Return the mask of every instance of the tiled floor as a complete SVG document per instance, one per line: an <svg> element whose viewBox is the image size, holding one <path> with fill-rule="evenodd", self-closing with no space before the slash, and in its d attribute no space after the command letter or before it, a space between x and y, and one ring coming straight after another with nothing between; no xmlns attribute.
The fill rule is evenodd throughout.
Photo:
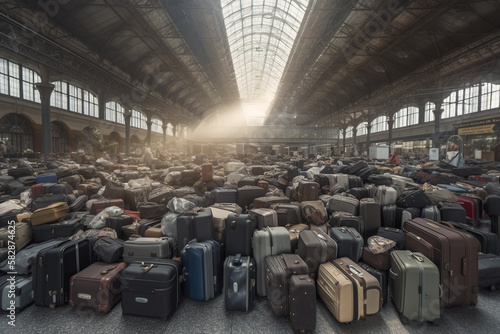
<svg viewBox="0 0 500 334"><path fill-rule="evenodd" d="M75 310L68 306L58 307L55 311L45 307L30 306L17 315L15 330L7 325L6 313L2 313L0 329L0 333L24 333L28 334L39 333L101 333L105 334L116 333L170 333L174 334L217 333L253 333L266 334L293 333L288 318L275 316L267 299L259 297L250 313L225 311L223 298L221 295L213 300L206 302L200 302L184 299L175 314L167 320L126 315L122 316L120 303L108 315L98 314L91 310ZM440 326L436 326L426 323L412 323L408 325L401 324L397 312L391 303L386 304L379 314L369 317L365 320L350 324L341 324L336 321L322 302L318 300L316 333L398 333L454 333L489 333L496 334L500 333L500 290L494 291L481 289L477 307L457 307L443 310Z"/></svg>

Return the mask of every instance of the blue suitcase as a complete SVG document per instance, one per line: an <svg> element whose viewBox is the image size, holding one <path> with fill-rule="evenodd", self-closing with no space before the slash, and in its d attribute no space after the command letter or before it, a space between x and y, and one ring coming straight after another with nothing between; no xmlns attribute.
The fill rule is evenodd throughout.
<svg viewBox="0 0 500 334"><path fill-rule="evenodd" d="M209 201L210 205L214 204L215 203L237 203L237 189L231 188L216 188L211 191L209 197Z"/></svg>
<svg viewBox="0 0 500 334"><path fill-rule="evenodd" d="M36 176L36 182L37 184L42 183L58 183L57 177L55 173L51 173L49 174L41 174Z"/></svg>
<svg viewBox="0 0 500 334"><path fill-rule="evenodd" d="M183 279L182 286L185 297L191 299L201 301L206 301L214 298L217 294L221 293L223 283L221 255L220 245L216 241L210 240L209 241L188 243L181 252L181 261L184 267Z"/></svg>
<svg viewBox="0 0 500 334"><path fill-rule="evenodd" d="M445 184L437 184L436 186L440 188L446 189L454 193L466 193L471 192L467 189L463 188L457 186Z"/></svg>

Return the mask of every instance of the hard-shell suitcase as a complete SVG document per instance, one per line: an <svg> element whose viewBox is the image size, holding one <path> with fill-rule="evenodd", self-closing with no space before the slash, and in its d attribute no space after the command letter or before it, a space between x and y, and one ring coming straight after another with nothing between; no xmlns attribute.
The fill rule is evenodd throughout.
<svg viewBox="0 0 500 334"><path fill-rule="evenodd" d="M287 229L279 226L280 227L268 227L262 230L255 230L253 235L252 242L253 256L257 266L257 294L261 296L266 296L265 271L265 260L266 256L292 253L291 252L290 245L290 237Z"/></svg>
<svg viewBox="0 0 500 334"><path fill-rule="evenodd" d="M153 202L157 203L164 204L166 205L174 196L172 190L174 188L172 188L168 186L162 186L158 188L156 188L151 190L148 195L147 202Z"/></svg>
<svg viewBox="0 0 500 334"><path fill-rule="evenodd" d="M377 168L375 167L370 166L368 167L362 168L362 169L355 173L355 175L359 177L362 181L363 182L365 182L371 174L377 172Z"/></svg>
<svg viewBox="0 0 500 334"><path fill-rule="evenodd" d="M436 205L428 205L421 209L421 216L422 218L426 218L435 221L439 221L441 220L441 216L440 211Z"/></svg>
<svg viewBox="0 0 500 334"><path fill-rule="evenodd" d="M348 197L339 195L334 195L332 199L329 203L328 205L328 209L330 212L339 211L347 212L357 216L359 215L359 202L360 201L355 198Z"/></svg>
<svg viewBox="0 0 500 334"><path fill-rule="evenodd" d="M482 204L482 200L474 195L466 196L464 195L470 195L468 194L462 194L465 196L457 196L458 203L464 208L466 212L466 216L478 221L482 218L482 210L483 212Z"/></svg>
<svg viewBox="0 0 500 334"><path fill-rule="evenodd" d="M439 302L440 296L439 271L435 264L427 258L421 253L414 253L408 250L396 250L391 253L391 263L389 285L389 289L396 308L400 314L402 322L406 324L411 320L416 320L420 322L427 321L436 322L440 317L440 311Z"/></svg>
<svg viewBox="0 0 500 334"><path fill-rule="evenodd" d="M243 256L252 256L252 236L257 226L257 222L255 216L247 214L229 214L226 220L226 227L224 233L224 242L226 255L233 255L240 254Z"/></svg>
<svg viewBox="0 0 500 334"><path fill-rule="evenodd" d="M479 251L485 254L489 253L494 254L500 254L500 240L496 234L488 231L484 231L478 228L474 228L473 226L467 224L451 222L447 222L446 224L451 224L454 228L472 235L477 239L480 245Z"/></svg>
<svg viewBox="0 0 500 334"><path fill-rule="evenodd" d="M252 208L254 209L259 208L270 208L272 205L280 203L290 203L290 199L288 197L272 196L267 196L265 197L259 197L254 199Z"/></svg>
<svg viewBox="0 0 500 334"><path fill-rule="evenodd" d="M122 271L121 283L122 297L121 305L123 314L127 314L150 317L166 318L173 313L178 307L181 300L181 292L179 279L182 277L182 268L180 262L176 260L166 259L152 262L136 263L131 264Z"/></svg>
<svg viewBox="0 0 500 334"><path fill-rule="evenodd" d="M400 229L388 227L380 227L377 232L377 235L381 236L387 239L392 240L396 242L396 246L393 248L397 250L401 250L405 249L405 233Z"/></svg>
<svg viewBox="0 0 500 334"><path fill-rule="evenodd" d="M176 252L177 245L175 239L166 237L160 238L138 237L140 238L126 240L123 246L123 259L125 263L129 264L135 261L152 261L158 259L172 258Z"/></svg>
<svg viewBox="0 0 500 334"><path fill-rule="evenodd" d="M443 286L443 293L441 299L441 306L445 307L452 306L463 306L471 304L477 304L478 284L477 260L478 258L478 245L476 239L472 236L466 233L456 230L426 219L420 218L416 218L405 222L405 231L406 235L405 246L408 250L415 251L420 251L428 258L437 265L440 272L440 281ZM410 232L414 237L408 238Z"/></svg>
<svg viewBox="0 0 500 334"><path fill-rule="evenodd" d="M289 306L290 312L289 312L292 329L299 332L312 331L316 325L316 288L314 280L306 275L292 275L290 279L289 294Z"/></svg>
<svg viewBox="0 0 500 334"><path fill-rule="evenodd" d="M412 207L421 208L431 203L429 199L423 190L416 190L403 195L399 197L396 204L400 207L407 208Z"/></svg>
<svg viewBox="0 0 500 334"><path fill-rule="evenodd" d="M301 208L302 216L305 222L314 225L322 225L326 223L328 219L328 214L326 208L323 203L323 202L319 200L313 201L302 201L300 204Z"/></svg>
<svg viewBox="0 0 500 334"><path fill-rule="evenodd" d="M237 203L240 207L244 209L246 208L247 209L252 205L255 198L261 197L265 196L266 192L265 189L262 188L255 185L251 186L250 185L248 186L244 186L237 189Z"/></svg>
<svg viewBox="0 0 500 334"><path fill-rule="evenodd" d="M314 279L316 279L319 265L326 262L337 258L337 244L329 235L318 229L311 230L304 230L300 232L299 237L297 253L304 261L308 267L309 276Z"/></svg>
<svg viewBox="0 0 500 334"><path fill-rule="evenodd" d="M480 288L489 288L492 290L496 290L496 285L500 284L500 256L496 254L480 254L478 260L478 282Z"/></svg>
<svg viewBox="0 0 500 334"><path fill-rule="evenodd" d="M348 175L349 185L349 189L351 188L362 187L363 185L363 181L359 176L353 175Z"/></svg>
<svg viewBox="0 0 500 334"><path fill-rule="evenodd" d="M370 251L369 247L363 247L362 257L362 261L368 264L374 268L379 270L383 270L384 271L389 270L391 261L390 258L390 253L387 251L381 253L375 254Z"/></svg>
<svg viewBox="0 0 500 334"><path fill-rule="evenodd" d="M320 190L319 184L313 181L300 181L298 186L297 193L297 199L299 202L306 201L315 201L318 199L319 193L319 188Z"/></svg>
<svg viewBox="0 0 500 334"><path fill-rule="evenodd" d="M500 211L500 195L496 194L489 194L486 198L483 204L484 208L486 214L490 216L491 220L491 232L495 234L500 237L499 221Z"/></svg>
<svg viewBox="0 0 500 334"><path fill-rule="evenodd" d="M213 206L209 207L210 211L211 210L213 222L214 234L214 239L221 244L224 244L224 236L226 227L227 219L230 214L235 213L234 211L227 210L223 209ZM238 212L241 213L241 210Z"/></svg>
<svg viewBox="0 0 500 334"><path fill-rule="evenodd" d="M439 209L441 214L441 219L445 221L450 221L455 222L466 223L466 218L467 218L465 209L459 204L457 203L440 203L438 206Z"/></svg>
<svg viewBox="0 0 500 334"><path fill-rule="evenodd" d="M353 175L357 173L359 171L365 167L365 165L364 161L359 161L353 164L354 165L349 166L349 169L345 172L348 174Z"/></svg>
<svg viewBox="0 0 500 334"><path fill-rule="evenodd" d="M330 235L333 240L337 243L337 257L347 257L351 259L355 262L359 261L362 255L362 251L364 243L364 241L362 237L355 228L351 227L332 227L330 231Z"/></svg>
<svg viewBox="0 0 500 334"><path fill-rule="evenodd" d="M294 225L301 224L303 221L301 207L299 203L280 203L276 204L272 204L270 208L276 211L278 219L278 226Z"/></svg>
<svg viewBox="0 0 500 334"><path fill-rule="evenodd" d="M296 251L298 247L298 243L300 235L300 231L307 230L311 227L310 226L306 224L298 224L294 225L286 226L290 236L291 252L292 254L296 253Z"/></svg>
<svg viewBox="0 0 500 334"><path fill-rule="evenodd" d="M51 173L47 174L40 174L36 176L36 182L37 184L42 183L56 183L58 182L57 177L55 173Z"/></svg>
<svg viewBox="0 0 500 334"><path fill-rule="evenodd" d="M396 189L386 186L379 186L377 189L375 196L375 201L377 201L381 206L385 206L391 204L396 204L397 198L398 200L398 195Z"/></svg>
<svg viewBox="0 0 500 334"><path fill-rule="evenodd" d="M231 188L219 188L221 187L213 189L210 193L209 198L210 204L217 203L237 203L237 189Z"/></svg>
<svg viewBox="0 0 500 334"><path fill-rule="evenodd" d="M289 315L289 289L290 279L292 275L308 275L308 266L297 254L281 254L279 255L267 256L265 259L265 271L266 293L274 312L276 316Z"/></svg>
<svg viewBox="0 0 500 334"><path fill-rule="evenodd" d="M99 213L107 207L116 206L122 209L124 209L124 204L123 200L119 199L112 199L110 200L101 200L93 202L90 209L90 214L91 214L95 215Z"/></svg>
<svg viewBox="0 0 500 334"><path fill-rule="evenodd" d="M86 195L80 195L73 201L69 207L70 212L75 212L80 211L84 208L85 208L86 203L88 200L88 196Z"/></svg>
<svg viewBox="0 0 500 334"><path fill-rule="evenodd" d="M212 240L201 242L195 242L187 244L181 252L181 261L184 268L183 275L183 283L182 281L184 296L187 298L200 301L206 301L212 299L222 291L223 281L223 269L221 259L221 254L220 245L216 242Z"/></svg>
<svg viewBox="0 0 500 334"><path fill-rule="evenodd" d="M226 310L231 311L248 311L253 307L256 291L256 265L254 259L248 256L241 256L241 254L237 254L236 256L228 256L224 263L224 287L223 289L225 305Z"/></svg>
<svg viewBox="0 0 500 334"><path fill-rule="evenodd" d="M82 217L76 217L74 218L65 218L58 222L54 223L41 225L32 227L33 238L33 242L38 243L53 239L62 238L69 238L79 230L83 228Z"/></svg>
<svg viewBox="0 0 500 334"><path fill-rule="evenodd" d="M403 212L402 210L401 224L400 225L402 229L404 226L405 221L413 219L421 216L421 211L419 208L413 207L407 207L409 208L404 208Z"/></svg>
<svg viewBox="0 0 500 334"><path fill-rule="evenodd" d="M348 227L354 227L362 236L365 232L365 224L363 218L359 217L347 212L337 211L339 212L335 212L331 215L330 224L333 226L339 227L343 226Z"/></svg>
<svg viewBox="0 0 500 334"><path fill-rule="evenodd" d="M0 228L0 244L2 241L4 245L3 247L11 249L9 246L14 245L15 250L16 252L20 250L26 246L32 241L33 235L31 227L29 223L22 221L20 222L10 221L14 223L5 227Z"/></svg>
<svg viewBox="0 0 500 334"><path fill-rule="evenodd" d="M359 200L370 197L369 195L369 191L367 188L361 187L353 187L355 188L350 188L347 192L347 193L352 195L358 199Z"/></svg>
<svg viewBox="0 0 500 334"><path fill-rule="evenodd" d="M272 209L262 208L258 208L260 209L253 209L249 211L249 214L255 216L255 219L257 223L257 227L258 229L262 229L266 227L273 227L278 226L278 217L276 211Z"/></svg>
<svg viewBox="0 0 500 334"><path fill-rule="evenodd" d="M88 239L76 239L78 240L68 241L50 248L45 248L39 251L35 258L33 278L34 286L34 301L37 306L48 306L52 308L66 304L69 299L69 285L71 276L91 265L91 241Z"/></svg>
<svg viewBox="0 0 500 334"><path fill-rule="evenodd" d="M5 311L17 313L21 310L32 304L34 300L33 291L33 276L22 276L18 275L14 276L8 275L0 275L0 287L1 309Z"/></svg>
<svg viewBox="0 0 500 334"><path fill-rule="evenodd" d="M396 205L394 204L391 204L387 205L383 205L382 208L382 226L385 227L392 227L392 228L396 227Z"/></svg>
<svg viewBox="0 0 500 334"><path fill-rule="evenodd" d="M121 215L119 216L111 217L107 217L105 221L105 227L111 228L115 230L118 238L123 239L123 234L122 227L133 223L134 219L130 216L126 215Z"/></svg>
<svg viewBox="0 0 500 334"><path fill-rule="evenodd" d="M177 240L180 251L192 240L195 239L198 241L213 240L214 236L213 219L211 210L207 208L195 208L195 209L188 211L177 217Z"/></svg>
<svg viewBox="0 0 500 334"><path fill-rule="evenodd" d="M376 234L379 227L381 227L381 209L380 204L371 198L365 198L360 200L360 215L364 222L364 232L362 235L366 241L369 237Z"/></svg>
<svg viewBox="0 0 500 334"><path fill-rule="evenodd" d="M38 209L34 211L30 218L32 226L35 226L57 221L67 215L69 211L69 208L66 202L59 202L50 205L44 208Z"/></svg>
<svg viewBox="0 0 500 334"><path fill-rule="evenodd" d="M366 271L375 277L379 282L380 286L382 290L383 305L387 304L388 298L388 270L380 270L376 269L369 265L363 262L359 262L358 265Z"/></svg>
<svg viewBox="0 0 500 334"><path fill-rule="evenodd" d="M330 311L339 322L343 323L347 323L364 319L366 316L378 313L383 302L381 288L377 279L348 258L340 258L320 265L319 274L317 283L318 287L318 294Z"/></svg>
<svg viewBox="0 0 500 334"><path fill-rule="evenodd" d="M346 190L349 189L349 178L347 174L332 174L335 178L335 182L334 184L330 183L330 186L338 185ZM332 182L332 180L334 179L330 178L330 182Z"/></svg>
<svg viewBox="0 0 500 334"><path fill-rule="evenodd" d="M115 263L111 264L99 262L95 262L70 278L70 296L69 303L72 308L90 308L103 313L107 313L121 300L121 273L128 265L124 263Z"/></svg>

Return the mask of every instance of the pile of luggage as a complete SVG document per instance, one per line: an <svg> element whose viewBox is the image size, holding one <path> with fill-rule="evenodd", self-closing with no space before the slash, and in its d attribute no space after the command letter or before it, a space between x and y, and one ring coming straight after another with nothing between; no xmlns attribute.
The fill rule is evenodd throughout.
<svg viewBox="0 0 500 334"><path fill-rule="evenodd" d="M100 312L109 312L120 300L123 314L167 318L176 311L182 297L204 302L223 294L226 310L251 311L256 296L267 297L276 316L288 316L294 330L305 331L315 329L317 295L338 322L349 323L377 313L391 297L404 323L411 320L438 322L441 307L477 305L478 289L500 283L500 245L498 222L500 211L500 172L495 168L484 169L477 166L458 168L436 164L419 166L391 166L360 160L335 164L295 159L264 158L239 160L204 159L173 161L155 169L129 161L120 163L99 159L93 164L81 164L68 160L45 162L21 161L2 170L0 177L0 272L17 272L15 306L19 309L30 305L55 307L69 303L73 308L92 308ZM10 289L9 276L5 274L0 277L3 310L11 304L6 292Z"/></svg>

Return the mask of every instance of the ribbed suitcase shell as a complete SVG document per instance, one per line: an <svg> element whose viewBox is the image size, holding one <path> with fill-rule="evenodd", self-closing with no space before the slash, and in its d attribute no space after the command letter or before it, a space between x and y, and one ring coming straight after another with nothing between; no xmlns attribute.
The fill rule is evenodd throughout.
<svg viewBox="0 0 500 334"><path fill-rule="evenodd" d="M433 263L421 253L413 253L407 250L400 250L391 252L391 264L389 284L389 289L396 308L402 316L403 324L409 320L426 321L433 321L440 318L439 296L440 294L439 279L439 271L435 264Z"/></svg>
<svg viewBox="0 0 500 334"><path fill-rule="evenodd" d="M198 241L213 240L214 236L213 219L211 210L207 208L203 208L198 210L196 215L189 215L185 213L177 217L177 239L179 250L182 250L188 242L194 239Z"/></svg>
<svg viewBox="0 0 500 334"><path fill-rule="evenodd" d="M428 205L421 209L421 218L426 218L435 221L440 221L441 219L441 215L439 210L437 206L435 205Z"/></svg>
<svg viewBox="0 0 500 334"><path fill-rule="evenodd" d="M274 227L278 226L278 217L276 211L272 209L262 208L258 208L260 209L253 209L249 211L249 214L255 216L256 221L257 223L257 227L258 229L262 229L266 227Z"/></svg>
<svg viewBox="0 0 500 334"><path fill-rule="evenodd" d="M289 305L290 313L289 311L291 325L293 330L301 332L310 331L314 330L316 323L316 290L315 281L306 275L292 275L290 279L289 294Z"/></svg>
<svg viewBox="0 0 500 334"><path fill-rule="evenodd" d="M350 213L356 216L359 216L359 200L355 199L356 198L347 197L339 195L334 195L332 199L329 203L328 205L328 209L330 212L337 211L341 211Z"/></svg>
<svg viewBox="0 0 500 334"><path fill-rule="evenodd" d="M253 307L256 291L256 265L254 259L248 256L241 256L237 257L233 256L228 256L224 263L224 298L226 310L231 311L248 311Z"/></svg>
<svg viewBox="0 0 500 334"><path fill-rule="evenodd" d="M392 228L396 227L396 205L394 204L390 204L386 205L382 205L382 226L385 227L392 227Z"/></svg>
<svg viewBox="0 0 500 334"><path fill-rule="evenodd" d="M81 211L84 208L86 203L88 199L88 196L86 195L79 195L69 206L70 213L71 212Z"/></svg>
<svg viewBox="0 0 500 334"><path fill-rule="evenodd" d="M450 306L463 306L471 304L477 304L478 285L477 258L478 260L477 242L475 238L470 235L434 222L426 219L418 218L405 222L405 234L411 233L418 237L421 245L429 245L427 249L436 251L424 255L436 264L440 272L440 281L443 286L443 294L441 298L441 306L445 307ZM419 251L413 247L417 242L410 244L407 238L406 245L407 249Z"/></svg>
<svg viewBox="0 0 500 334"><path fill-rule="evenodd" d="M312 230L304 230L300 232L299 237L297 253L304 261L308 267L309 276L314 279L316 279L319 265L326 262L337 258L337 244L329 235L318 229Z"/></svg>

